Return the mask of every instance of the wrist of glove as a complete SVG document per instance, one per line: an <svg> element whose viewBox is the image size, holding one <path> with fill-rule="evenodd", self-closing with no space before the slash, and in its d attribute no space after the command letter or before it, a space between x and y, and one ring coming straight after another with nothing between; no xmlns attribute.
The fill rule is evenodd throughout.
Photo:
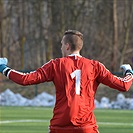
<svg viewBox="0 0 133 133"><path fill-rule="evenodd" d="M119 67L123 70L123 75L127 75L132 74L133 76L133 71L130 65L128 64L124 64Z"/></svg>
<svg viewBox="0 0 133 133"><path fill-rule="evenodd" d="M6 76L7 76L8 73L10 69L11 68L7 67L8 60L7 59L7 58L0 58L0 72Z"/></svg>
<svg viewBox="0 0 133 133"><path fill-rule="evenodd" d="M0 72L3 73L3 70L7 68L8 67L4 64L0 65Z"/></svg>
<svg viewBox="0 0 133 133"><path fill-rule="evenodd" d="M10 70L12 70L4 64L3 64L1 65L0 66L0 71L3 75L7 76L7 75L9 71Z"/></svg>
<svg viewBox="0 0 133 133"><path fill-rule="evenodd" d="M126 72L126 76L128 74L132 74L133 76L133 70L127 70Z"/></svg>

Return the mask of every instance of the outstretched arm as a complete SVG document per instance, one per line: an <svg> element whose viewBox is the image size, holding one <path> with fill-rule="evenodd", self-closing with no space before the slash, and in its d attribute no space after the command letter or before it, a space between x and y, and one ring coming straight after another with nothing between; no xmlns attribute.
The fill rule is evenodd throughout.
<svg viewBox="0 0 133 133"><path fill-rule="evenodd" d="M47 81L51 81L53 77L52 68L52 61L44 65L35 71L28 73L23 73L12 69L7 66L7 62L8 62L6 58L0 58L0 72L3 74L11 80L18 84L26 86L24 85L28 85L37 84Z"/></svg>
<svg viewBox="0 0 133 133"><path fill-rule="evenodd" d="M120 91L128 91L130 88L132 84L133 80L133 72L131 66L129 64L125 64L120 67L122 68L124 72L122 73L124 73L124 77L123 78L119 77L118 77L114 75L106 69L104 65L100 64L99 65L99 71L98 69L99 73L98 78L98 82L103 83L105 85L109 86L111 88L116 89Z"/></svg>

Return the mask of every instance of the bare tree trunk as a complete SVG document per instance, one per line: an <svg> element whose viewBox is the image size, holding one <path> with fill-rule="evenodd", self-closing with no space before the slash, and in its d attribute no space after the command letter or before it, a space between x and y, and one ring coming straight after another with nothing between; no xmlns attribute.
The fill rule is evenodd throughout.
<svg viewBox="0 0 133 133"><path fill-rule="evenodd" d="M20 19L21 19L20 24L21 22L20 27L20 32L23 32L20 34L21 38L20 44L21 52L21 69L23 70L25 65L24 64L24 49L25 45L24 47L25 42L24 31L25 24L24 23L25 14L24 16L24 10L25 6L24 8L24 3L23 1L22 6L19 7L23 9L21 9L22 11L22 15Z"/></svg>
<svg viewBox="0 0 133 133"><path fill-rule="evenodd" d="M3 50L2 37L2 23L1 25L2 22L0 20L0 57L4 56L3 55Z"/></svg>
<svg viewBox="0 0 133 133"><path fill-rule="evenodd" d="M48 38L47 46L46 59L48 62L52 57L53 59L53 38L54 30L55 30L54 28L53 15L54 17L53 12L53 6L55 6L50 3L55 2L51 0L51 2L48 2L48 8L49 16L49 20L50 24L49 25Z"/></svg>
<svg viewBox="0 0 133 133"><path fill-rule="evenodd" d="M2 17L3 11L3 5L1 0L0 1L0 57L4 56L3 55L3 48L2 35L2 21L3 15Z"/></svg>
<svg viewBox="0 0 133 133"><path fill-rule="evenodd" d="M120 64L121 66L124 62L124 60L125 56L124 56L128 45L129 43L129 36L131 27L131 23L133 14L133 2L129 4L131 4L131 11L129 14L128 9L129 9L128 2L129 1L125 0L125 7L126 5L125 12L126 16L125 25L125 35L124 48L123 46L121 57Z"/></svg>
<svg viewBox="0 0 133 133"><path fill-rule="evenodd" d="M114 30L113 39L114 37L113 44L113 50L112 53L113 51L112 60L112 71L116 71L117 61L118 57L117 59L118 49L118 23L117 19L118 21L117 16L117 0L114 0L113 3L113 18L114 22L113 20L114 24Z"/></svg>

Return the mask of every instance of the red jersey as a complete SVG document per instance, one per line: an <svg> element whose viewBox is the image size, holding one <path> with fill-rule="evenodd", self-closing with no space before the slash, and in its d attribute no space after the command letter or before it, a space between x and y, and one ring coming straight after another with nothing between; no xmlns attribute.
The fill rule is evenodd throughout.
<svg viewBox="0 0 133 133"><path fill-rule="evenodd" d="M87 59L83 57L75 55L71 56L69 56L52 60L45 64L40 68L35 71L28 74L20 73L14 70L10 70L8 77L13 81L19 84L24 85L29 85L36 84L48 81L53 81L54 84L56 89L56 101L54 109L54 113L53 117L50 122L50 126L53 127L64 127L68 126L81 127L95 127L96 125L96 120L93 111L95 107L94 102L95 95L97 88L100 83L102 83L112 88L116 89L120 91L128 91L132 83L133 78L132 75L127 75L126 77L122 78L117 77L112 74L106 69L104 65L97 61Z"/></svg>

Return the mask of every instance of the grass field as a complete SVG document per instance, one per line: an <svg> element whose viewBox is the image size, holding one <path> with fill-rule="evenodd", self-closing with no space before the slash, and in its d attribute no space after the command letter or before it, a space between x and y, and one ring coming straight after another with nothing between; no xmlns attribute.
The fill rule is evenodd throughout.
<svg viewBox="0 0 133 133"><path fill-rule="evenodd" d="M50 118L51 120L52 114L52 108L34 107L0 107L0 133L48 133L48 128ZM100 133L133 133L133 111L131 110L109 110L97 109L96 108L95 113L97 120L97 122L99 126Z"/></svg>

